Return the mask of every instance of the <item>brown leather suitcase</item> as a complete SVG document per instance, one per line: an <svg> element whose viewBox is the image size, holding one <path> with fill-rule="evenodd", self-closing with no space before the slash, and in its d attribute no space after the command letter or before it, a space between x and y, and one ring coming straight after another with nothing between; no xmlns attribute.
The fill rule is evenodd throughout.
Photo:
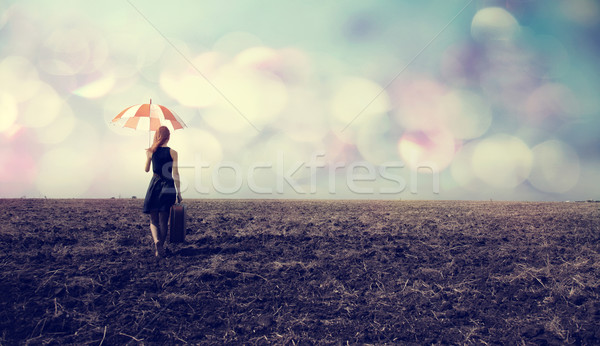
<svg viewBox="0 0 600 346"><path fill-rule="evenodd" d="M170 233L169 242L172 243L183 243L185 240L186 225L185 208L184 204L179 203L173 205L170 210L169 233Z"/></svg>

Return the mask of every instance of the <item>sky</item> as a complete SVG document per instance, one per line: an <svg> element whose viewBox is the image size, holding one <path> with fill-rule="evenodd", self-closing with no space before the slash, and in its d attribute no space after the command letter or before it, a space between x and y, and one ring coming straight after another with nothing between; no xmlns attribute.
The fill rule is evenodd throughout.
<svg viewBox="0 0 600 346"><path fill-rule="evenodd" d="M150 135L147 129L124 129L110 121L126 107L150 102L170 108L188 127L172 132L169 145L178 152L184 198L397 199L570 201L600 199L600 64L600 2L592 0L515 0L275 1L171 1L110 0L102 1L0 1L0 197L61 198L143 198L151 175L143 170Z"/></svg>

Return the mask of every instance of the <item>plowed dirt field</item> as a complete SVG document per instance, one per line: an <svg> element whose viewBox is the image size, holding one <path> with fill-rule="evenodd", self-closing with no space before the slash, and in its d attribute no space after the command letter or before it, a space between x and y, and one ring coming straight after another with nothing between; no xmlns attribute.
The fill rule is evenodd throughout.
<svg viewBox="0 0 600 346"><path fill-rule="evenodd" d="M0 199L0 344L176 344L181 343L204 344L482 344L600 344L600 212L598 203L540 203L506 202L206 200L187 200L187 236L185 244L168 244L169 257L154 259L148 217L141 213L142 200L84 200Z"/></svg>

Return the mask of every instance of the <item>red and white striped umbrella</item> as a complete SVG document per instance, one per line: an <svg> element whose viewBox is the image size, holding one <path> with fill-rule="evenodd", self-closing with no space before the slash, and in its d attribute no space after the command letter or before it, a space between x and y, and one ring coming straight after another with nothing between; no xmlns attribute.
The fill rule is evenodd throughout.
<svg viewBox="0 0 600 346"><path fill-rule="evenodd" d="M187 126L185 124L175 113L164 106L156 104L152 104L152 99L149 104L140 104L128 107L119 113L112 121L113 124L138 130L156 131L161 126L166 126L172 130L182 129Z"/></svg>

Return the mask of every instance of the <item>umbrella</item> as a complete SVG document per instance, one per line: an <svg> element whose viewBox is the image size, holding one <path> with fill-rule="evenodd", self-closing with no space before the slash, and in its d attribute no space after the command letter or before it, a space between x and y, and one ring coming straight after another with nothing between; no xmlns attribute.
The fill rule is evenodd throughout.
<svg viewBox="0 0 600 346"><path fill-rule="evenodd" d="M172 130L182 129L187 126L185 124L175 113L164 106L156 104L152 104L151 98L149 104L141 104L130 106L119 113L116 117L111 120L113 124L137 130L142 130L155 131L161 126L166 126Z"/></svg>

